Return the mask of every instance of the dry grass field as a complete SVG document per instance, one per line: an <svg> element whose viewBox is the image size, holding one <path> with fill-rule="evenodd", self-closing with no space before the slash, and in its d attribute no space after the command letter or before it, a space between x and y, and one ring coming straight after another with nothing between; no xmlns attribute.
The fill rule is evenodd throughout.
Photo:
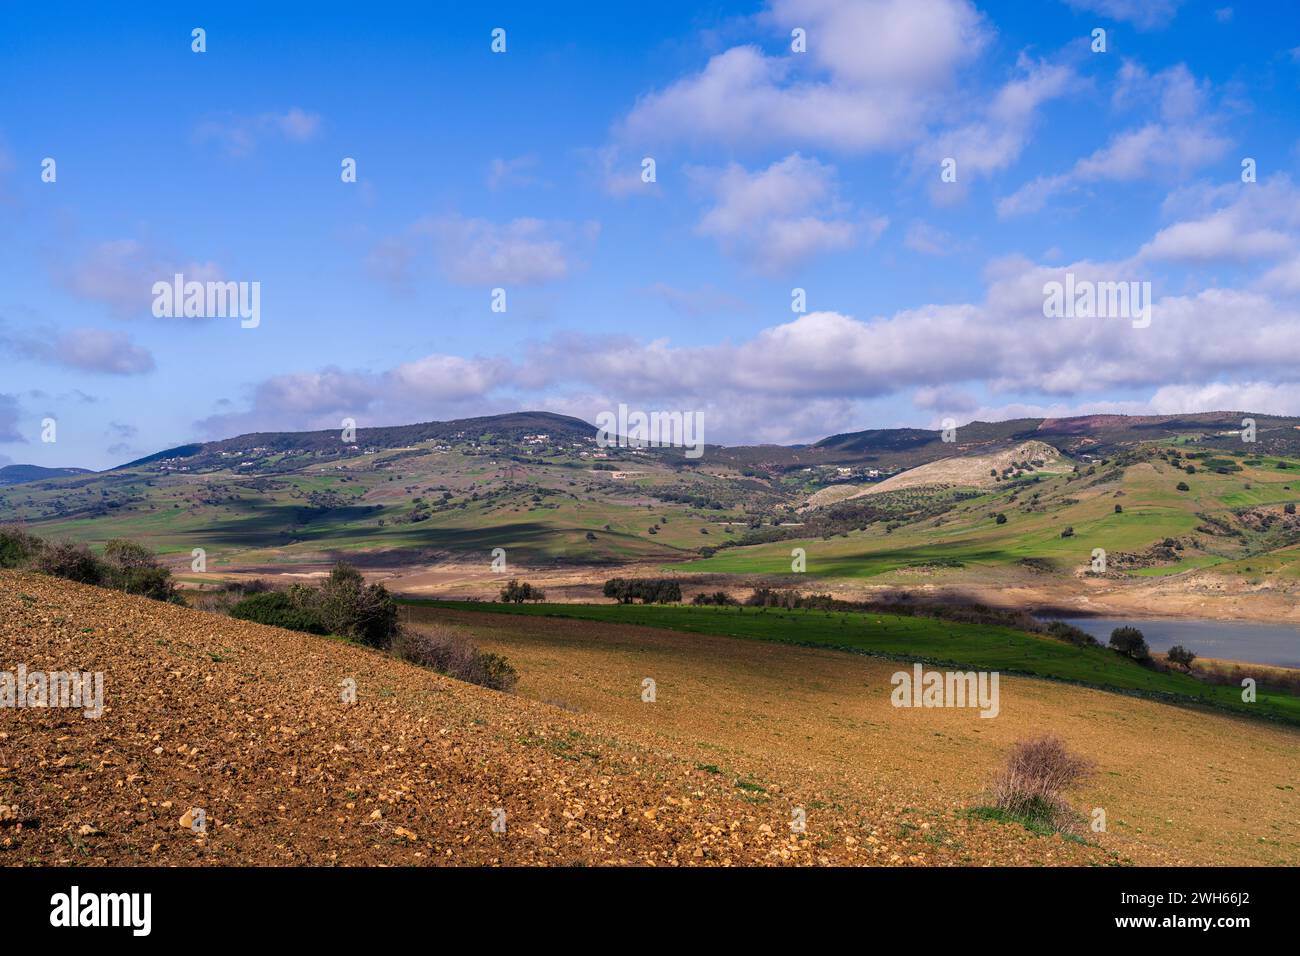
<svg viewBox="0 0 1300 956"><path fill-rule="evenodd" d="M928 839L952 846L956 862L985 863L980 845L957 847L964 809L978 805L987 782L1015 741L1050 731L1096 763L1096 774L1072 799L1085 814L1098 806L1106 811L1108 832L1087 837L1118 857L1138 864L1297 865L1300 854L1300 730L1048 681L1003 676L1000 715L982 719L975 710L893 708L890 677L902 665L851 654L631 626L415 608L414 620L440 620L470 628L483 647L507 655L522 674L518 693L567 705L583 716L615 719L639 738L679 752L695 763L716 766L726 780L742 779L807 805L854 806L893 830L919 827ZM1057 840L1035 836L1015 862L1032 863ZM642 703L639 689L645 676L656 680L656 703ZM813 830L818 812L809 810L809 827Z"/></svg>

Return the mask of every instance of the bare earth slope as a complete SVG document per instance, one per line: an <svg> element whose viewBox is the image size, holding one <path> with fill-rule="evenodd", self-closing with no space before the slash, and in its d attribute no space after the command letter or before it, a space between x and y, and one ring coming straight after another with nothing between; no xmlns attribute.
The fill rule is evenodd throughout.
<svg viewBox="0 0 1300 956"><path fill-rule="evenodd" d="M991 471L1000 472L1017 464L1037 460L1048 470L1063 464L1064 460L1060 452L1051 445L1036 440L1021 443L999 451L980 454L955 455L917 466L880 482L859 487L849 494L843 494L844 486L833 486L812 496L808 503L815 506L830 504L836 501L908 488L949 486L972 487L989 487L996 483Z"/></svg>
<svg viewBox="0 0 1300 956"><path fill-rule="evenodd" d="M798 864L1106 863L1115 859L1106 849L1031 835L1018 827L953 816L941 841L927 829L895 823L904 808L871 798L823 805L787 767L773 768L761 800L731 778L674 751L667 739L616 718L585 714L452 681L370 650L337 641L251 624L37 575L0 572L0 669L102 671L105 679L105 713L96 720L70 709L0 709L0 862L9 865L72 864L376 865L481 864ZM809 806L809 831L796 835L789 826L796 798ZM206 811L206 833L195 833L182 818L194 806ZM341 684L356 680L357 704L342 703ZM506 810L506 833L492 832L495 809Z"/></svg>

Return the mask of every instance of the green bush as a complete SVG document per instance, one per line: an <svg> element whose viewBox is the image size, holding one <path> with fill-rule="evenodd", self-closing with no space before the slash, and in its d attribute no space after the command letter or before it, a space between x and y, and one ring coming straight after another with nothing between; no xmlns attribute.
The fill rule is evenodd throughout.
<svg viewBox="0 0 1300 956"><path fill-rule="evenodd" d="M542 602L545 597L544 591L531 585L527 582L520 583L515 579L510 579L500 592L501 602L520 604L529 601Z"/></svg>
<svg viewBox="0 0 1300 956"><path fill-rule="evenodd" d="M246 597L231 608L230 617L287 629L322 635L329 633L318 617L309 610L299 605L288 593L280 591L268 591Z"/></svg>
<svg viewBox="0 0 1300 956"><path fill-rule="evenodd" d="M606 581L603 590L604 596L614 598L624 604L630 604L639 599L644 603L674 603L683 600L680 585L676 580L669 578L614 578Z"/></svg>
<svg viewBox="0 0 1300 956"><path fill-rule="evenodd" d="M104 583L108 586L126 593L144 596L157 600L172 601L177 599L176 590L171 578L170 570L160 564L149 549L126 539L113 539L106 544L104 557L105 573Z"/></svg>
<svg viewBox="0 0 1300 956"><path fill-rule="evenodd" d="M1109 646L1118 652L1140 662L1147 662L1150 658L1150 651L1143 634L1139 629L1129 626L1113 629L1109 641Z"/></svg>
<svg viewBox="0 0 1300 956"><path fill-rule="evenodd" d="M0 526L0 568L14 568L26 565L36 557L44 546L44 542L39 538L28 533L18 526Z"/></svg>
<svg viewBox="0 0 1300 956"><path fill-rule="evenodd" d="M302 603L317 615L329 633L350 638L374 647L386 647L398 631L398 612L396 602L382 585L366 585L360 572L349 563L337 562L322 585Z"/></svg>

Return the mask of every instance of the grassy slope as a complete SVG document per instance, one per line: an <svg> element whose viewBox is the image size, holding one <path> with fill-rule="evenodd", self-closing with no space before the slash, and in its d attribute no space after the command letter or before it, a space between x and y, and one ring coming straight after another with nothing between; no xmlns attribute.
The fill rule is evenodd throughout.
<svg viewBox="0 0 1300 956"><path fill-rule="evenodd" d="M463 610L565 617L848 650L854 652L1038 676L1128 692L1175 698L1300 724L1300 698L1261 692L1255 704L1242 703L1238 688L1205 685L1190 677L1146 669L1103 648L1080 648L1040 636L996 626L944 622L928 618L879 614L745 608L641 605L507 605L472 602L410 601Z"/></svg>
<svg viewBox="0 0 1300 956"><path fill-rule="evenodd" d="M808 575L863 580L929 562L960 562L966 567L996 569L1030 557L1063 570L1087 567L1095 547L1111 552L1139 552L1163 539L1191 535L1202 521L1197 514L1226 515L1232 508L1300 502L1300 464L1278 471L1275 458L1226 476L1201 470L1191 476L1161 461L1130 466L1119 480L1087 488L1087 481L1052 478L1018 488L1019 500L1010 503L1011 490L998 490L962 503L938 524L925 520L887 532L879 526L829 539L795 539L750 547L725 549L712 557L675 566L680 570L719 573L791 574L791 549L805 548ZM1287 577L1300 576L1300 550L1284 549L1256 560L1235 561L1231 542L1205 539L1228 554L1189 555L1183 563L1156 569L1140 569L1131 573L1148 576L1219 565L1223 573L1269 570ZM1024 507L1035 492L1044 510L1029 510ZM1000 511L1009 517L1005 524L997 525L994 518ZM1064 528L1073 527L1074 536L1061 538ZM1188 484L1189 492L1177 491L1179 481Z"/></svg>
<svg viewBox="0 0 1300 956"><path fill-rule="evenodd" d="M0 520L24 519L34 532L51 539L67 538L97 545L117 536L138 540L162 554L186 554L195 547L205 548L212 565L288 563L319 558L322 552L353 553L403 549L447 551L489 562L491 549L504 546L519 563L564 560L603 564L634 560L674 560L712 539L699 532L718 517L694 518L695 509L647 497L646 488L677 482L679 475L655 462L635 463L641 477L621 481L591 470L591 462L567 456L545 457L527 465L451 452L415 456L381 469L374 466L383 454L351 458L346 466L312 465L301 471L275 477L256 490L253 477L221 472L205 475L119 473L78 485L66 481L8 490ZM451 490L454 504L417 523L403 522L418 496L434 504L442 497L434 488ZM130 499L100 516L41 517L56 500L76 512L113 499ZM343 508L311 509L307 496L314 492L335 495L348 502ZM662 516L668 520L652 536L647 529ZM517 487L505 497L484 497L506 487ZM701 478L722 488L727 482Z"/></svg>

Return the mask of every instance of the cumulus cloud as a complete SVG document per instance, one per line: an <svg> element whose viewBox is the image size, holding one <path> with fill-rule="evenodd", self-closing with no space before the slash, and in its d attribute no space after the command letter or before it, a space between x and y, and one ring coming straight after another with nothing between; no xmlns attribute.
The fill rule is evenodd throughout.
<svg viewBox="0 0 1300 956"><path fill-rule="evenodd" d="M775 0L762 16L787 34L796 27L807 30L808 53L770 56L755 46L736 46L712 57L703 69L639 100L620 126L620 134L633 142L656 143L673 140L751 145L776 143L864 151L896 148L917 139L957 69L977 56L989 38L989 28L969 0Z"/></svg>
<svg viewBox="0 0 1300 956"><path fill-rule="evenodd" d="M125 333L86 328L61 332L56 331L9 333L0 328L0 346L19 356L78 370L124 375L141 374L155 369L154 358L148 349L135 345Z"/></svg>
<svg viewBox="0 0 1300 956"><path fill-rule="evenodd" d="M699 234L715 239L726 253L740 258L764 273L785 273L815 255L843 250L853 245L860 232L876 239L889 222L881 216L861 224L842 215L848 211L837 195L835 169L795 153L763 170L751 173L735 163L720 171L696 169L692 174L697 181L704 184L713 197L713 204L704 214L697 226Z"/></svg>
<svg viewBox="0 0 1300 956"><path fill-rule="evenodd" d="M1219 260L1249 262L1275 258L1297 250L1296 235L1300 230L1300 192L1286 175L1277 175L1261 183L1235 183L1202 193L1201 200L1208 205L1192 218L1180 221L1162 229L1139 250L1138 258L1199 263ZM1274 288L1285 288L1285 266L1271 274ZM1195 202L1186 193L1180 202Z"/></svg>
<svg viewBox="0 0 1300 956"><path fill-rule="evenodd" d="M1040 211L1052 197L1082 185L1104 182L1131 182L1159 175L1182 174L1222 158L1232 143L1217 132L1218 116L1207 108L1208 92L1182 63L1152 76L1138 65L1127 60L1121 69L1113 101L1116 109L1130 115L1153 103L1158 115L1140 126L1116 134L1107 145L1080 159L1066 172L1037 177L998 203L998 212L1003 218Z"/></svg>
<svg viewBox="0 0 1300 956"><path fill-rule="evenodd" d="M1079 77L1071 66L1032 60L1022 56L1017 64L1020 75L1004 84L971 122L939 133L917 151L917 162L927 171L937 171L941 162L950 158L957 161L957 184L943 183L932 188L932 197L943 202L950 193L960 192L971 179L985 177L1009 167L1018 159L1026 146L1035 121L1043 105L1080 87Z"/></svg>
<svg viewBox="0 0 1300 956"><path fill-rule="evenodd" d="M1138 254L1121 261L1080 260L1051 266L1011 256L988 267L984 296L977 301L920 305L877 316L823 310L771 324L745 339L700 344L567 332L527 344L509 357L425 356L376 374L332 370L279 376L258 386L249 413L218 416L205 424L216 434L267 427L336 427L343 416L409 421L523 407L608 409L622 400L646 408L708 410L715 440L802 440L853 425L853 416L867 403L905 394L923 413L984 415L980 402L1006 394L1005 413L1035 415L1030 409L1088 408L1098 412L1180 411L1180 402L1208 408L1223 403L1259 411L1279 407L1294 394L1300 360L1300 298L1276 291L1292 279L1282 266L1237 288L1214 285L1172 293L1153 281L1150 325L1141 329L1122 318L1045 318L1044 288L1072 273L1076 283L1144 282L1159 248L1171 249L1163 231ZM1288 236L1300 231L1287 180L1279 178L1244 190L1216 188L1181 201L1212 213L1238 209L1244 223L1251 209L1270 209L1269 229ZM741 171L735 209L768 212L781 189L756 188L751 174ZM734 235L763 221L739 213ZM1145 392L1152 398L1115 401L1116 391Z"/></svg>
<svg viewBox="0 0 1300 956"><path fill-rule="evenodd" d="M171 281L176 272L184 274L186 279L203 282L223 279L222 270L214 263L182 263L134 239L115 239L96 244L74 260L57 262L54 269L57 278L68 291L79 298L106 305L114 316L120 318L151 317L153 300L152 285L158 281Z"/></svg>

